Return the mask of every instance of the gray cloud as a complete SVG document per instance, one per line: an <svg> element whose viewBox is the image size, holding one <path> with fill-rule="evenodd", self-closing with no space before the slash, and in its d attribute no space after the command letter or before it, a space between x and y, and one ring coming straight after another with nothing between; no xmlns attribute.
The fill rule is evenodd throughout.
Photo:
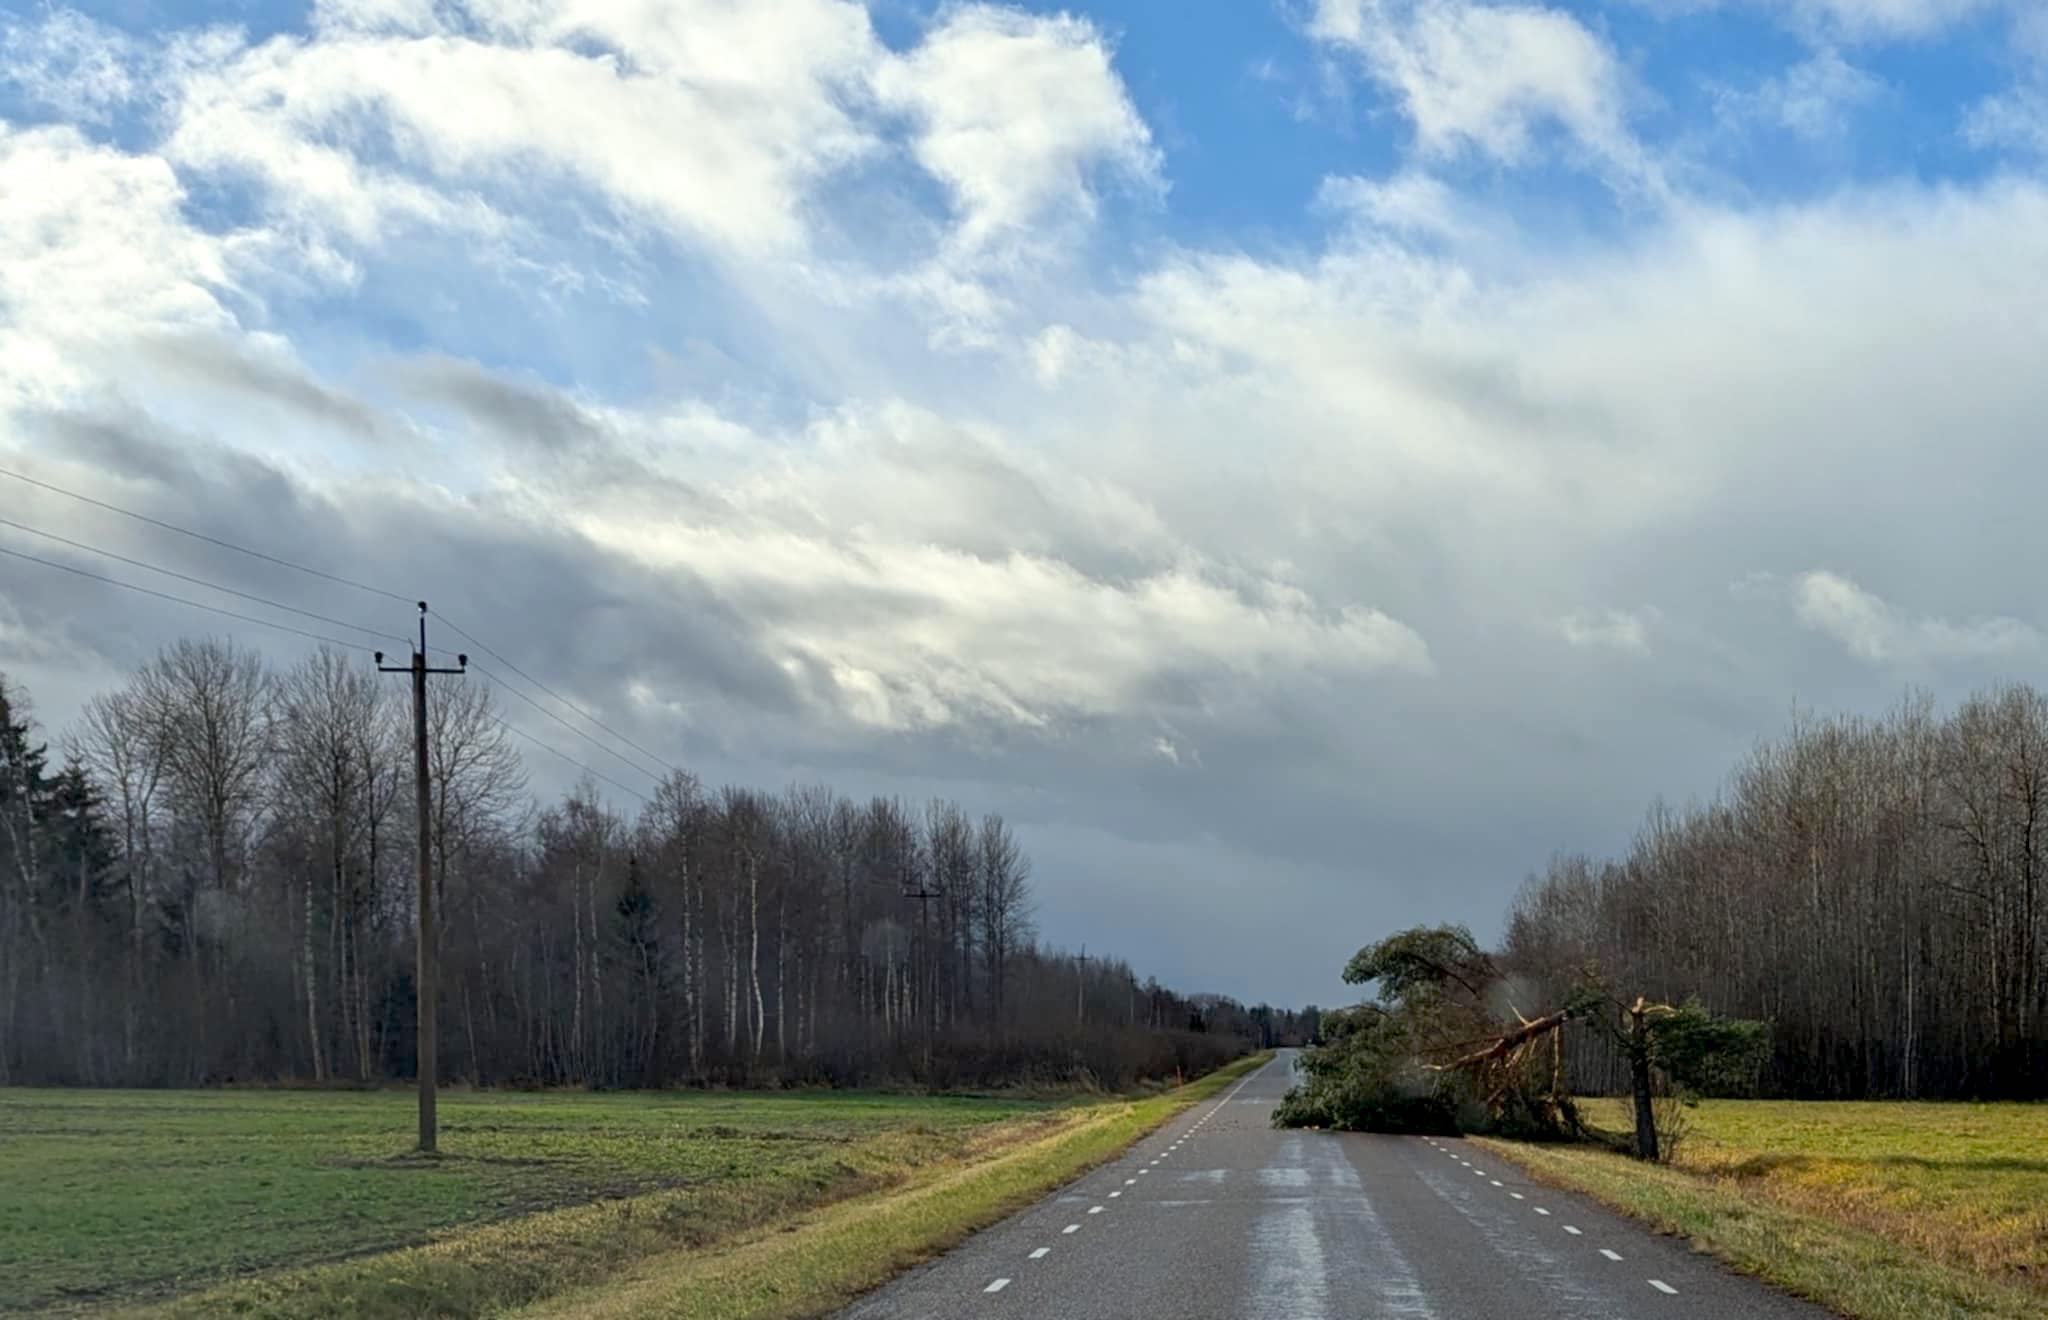
<svg viewBox="0 0 2048 1320"><path fill-rule="evenodd" d="M277 405L309 419L330 424L365 439L375 438L380 432L378 415L370 406L344 392L328 386L296 364L258 357L217 333L146 334L136 342L139 353L156 365L179 375L187 383L214 387L241 396L237 403L259 401Z"/></svg>
<svg viewBox="0 0 2048 1320"><path fill-rule="evenodd" d="M493 434L499 441L532 446L558 455L604 444L605 430L599 421L558 392L536 383L518 381L474 363L434 353L403 360L388 367L384 374L409 398L452 407Z"/></svg>

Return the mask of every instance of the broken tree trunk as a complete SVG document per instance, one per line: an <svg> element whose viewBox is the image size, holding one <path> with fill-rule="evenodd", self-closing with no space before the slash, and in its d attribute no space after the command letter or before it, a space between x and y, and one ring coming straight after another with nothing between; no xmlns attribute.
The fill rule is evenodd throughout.
<svg viewBox="0 0 2048 1320"><path fill-rule="evenodd" d="M1435 1071L1447 1071L1478 1066L1493 1061L1505 1059L1509 1054L1551 1032L1557 1031L1570 1021L1573 1015L1568 1009L1531 1021L1526 1019L1516 1028L1507 1032L1481 1049L1444 1064L1429 1066Z"/></svg>
<svg viewBox="0 0 2048 1320"><path fill-rule="evenodd" d="M1629 1010L1630 1021L1629 1048L1635 1119L1637 1157L1655 1163L1660 1156L1652 1093L1651 1053L1648 1032L1647 1015L1652 1007L1640 996Z"/></svg>

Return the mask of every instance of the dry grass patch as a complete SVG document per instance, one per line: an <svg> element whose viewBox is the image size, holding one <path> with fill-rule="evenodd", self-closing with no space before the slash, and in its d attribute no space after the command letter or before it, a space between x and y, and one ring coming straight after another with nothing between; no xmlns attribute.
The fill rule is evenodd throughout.
<svg viewBox="0 0 2048 1320"><path fill-rule="evenodd" d="M2048 1288L2048 1105L1717 1101L1690 1110L1691 1130L1677 1153L1676 1168L1788 1206L1871 1230L1894 1242L1981 1275ZM1603 1100L1588 1104L1593 1122L1618 1128L1627 1124L1624 1102Z"/></svg>
<svg viewBox="0 0 2048 1320"><path fill-rule="evenodd" d="M1690 1112L1691 1128L1671 1169L1648 1169L1623 1157L1586 1148L1484 1143L1536 1172L1691 1238L1730 1262L1849 1314L1874 1320L1930 1316L2038 1316L2048 1313L2048 1143L2048 1106L2008 1104L1860 1103L1711 1101ZM1628 1123L1624 1102L1597 1100L1584 1105L1595 1125L1619 1129Z"/></svg>

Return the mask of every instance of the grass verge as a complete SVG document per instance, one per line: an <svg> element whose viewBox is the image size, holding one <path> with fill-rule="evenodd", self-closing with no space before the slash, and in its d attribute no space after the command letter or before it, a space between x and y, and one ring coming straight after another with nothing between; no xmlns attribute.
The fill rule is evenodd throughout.
<svg viewBox="0 0 2048 1320"><path fill-rule="evenodd" d="M1647 1166L1624 1156L1587 1146L1548 1146L1475 1138L1475 1142L1547 1182L1580 1192L1677 1236L1739 1269L1857 1320L2031 1320L2048 1312L2048 1295L2031 1283L2028 1261L2008 1255L2003 1271L1980 1265L1986 1237L2028 1232L2027 1214L2016 1223L1983 1207L2005 1199L1998 1168L1981 1171L1924 1169L1916 1176L1913 1163L1928 1156L1840 1155L1857 1147L1856 1121L1862 1118L1866 1143L1872 1115L1826 1114L1821 1106L1798 1106L1793 1117L1740 1112L1728 1101L1702 1106L1704 1121L1680 1153L1679 1167ZM1892 1106L1920 1111L1894 1120L1911 1129L1923 1123L1957 1126L1966 1119L1963 1106ZM1807 1155L1790 1148L1809 1142L1836 1155ZM2039 1167L2038 1163L2007 1158L2000 1164ZM1784 1125L1794 1117L1805 1127L1796 1134ZM1917 1216L1903 1207L1918 1202Z"/></svg>
<svg viewBox="0 0 2048 1320"><path fill-rule="evenodd" d="M814 1314L850 1296L1122 1149L1132 1138L1246 1071L1249 1061L1157 1098L1054 1107L895 1097L720 1097L726 1119L664 1136L669 1142L702 1148L717 1168L698 1168L684 1184L447 1231L426 1243L245 1278L121 1313L157 1317L482 1316L562 1297L565 1309L609 1307L614 1296L643 1299L612 1315L654 1309L676 1314L774 1316ZM725 1311L670 1305L663 1298L663 1279L706 1291ZM786 1114L762 1115L761 1109L794 1103L824 1131L795 1140ZM739 1116L755 1116L759 1132L735 1125ZM851 1216L835 1233L821 1220ZM564 1097L571 1114L585 1097Z"/></svg>
<svg viewBox="0 0 2048 1320"><path fill-rule="evenodd" d="M1263 1054L1219 1070L1175 1093L1134 1102L1101 1104L1076 1112L1060 1129L965 1167L936 1172L903 1187L804 1214L705 1252L674 1253L648 1261L617 1281L536 1305L527 1315L597 1320L653 1314L684 1320L793 1320L825 1314L1120 1153L1133 1141L1189 1105L1208 1099L1271 1057Z"/></svg>

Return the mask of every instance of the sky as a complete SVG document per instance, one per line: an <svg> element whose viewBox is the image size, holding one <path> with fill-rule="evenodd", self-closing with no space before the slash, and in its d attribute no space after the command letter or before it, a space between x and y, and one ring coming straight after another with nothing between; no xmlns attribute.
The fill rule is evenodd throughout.
<svg viewBox="0 0 2048 1320"><path fill-rule="evenodd" d="M1491 937L1521 880L1558 851L1619 852L1653 800L1698 801L1796 710L1880 713L1913 687L1946 698L2035 674L2044 660L2048 389L2048 9L2032 0L1121 0L1071 6L847 0L318 0L314 3L0 5L0 464L67 488L429 602L540 680L705 780L951 799L1008 817L1032 854L1044 937L1119 953L1171 985L1285 1003L1343 1001L1337 970L1360 944L1416 921L1463 921ZM0 662L51 734L175 635L231 635L285 663L313 644L10 559L0 560ZM0 518L403 636L407 607L181 539L0 476ZM0 526L0 546L237 607L234 601ZM512 723L642 792L646 778L514 703ZM530 748L535 787L561 790L582 772Z"/></svg>

